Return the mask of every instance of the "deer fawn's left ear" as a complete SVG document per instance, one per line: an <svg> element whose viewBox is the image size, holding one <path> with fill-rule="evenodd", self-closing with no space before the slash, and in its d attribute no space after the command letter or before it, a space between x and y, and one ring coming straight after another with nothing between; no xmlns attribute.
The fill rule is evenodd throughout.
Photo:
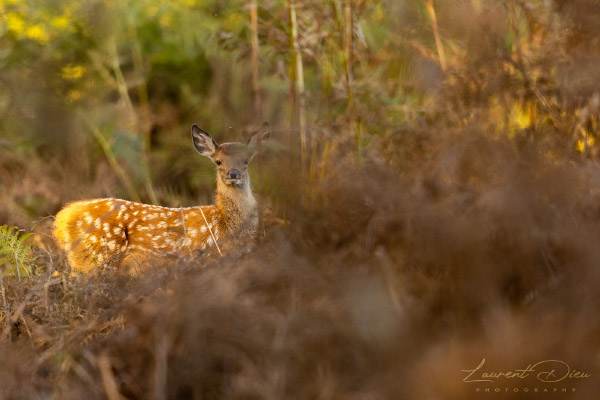
<svg viewBox="0 0 600 400"><path fill-rule="evenodd" d="M252 135L248 140L248 144L254 153L255 155L259 150L262 142L270 138L271 131L270 130L270 126L268 122L264 122L262 129Z"/></svg>
<svg viewBox="0 0 600 400"><path fill-rule="evenodd" d="M200 154L210 158L213 156L218 146L217 142L213 139L211 135L201 129L195 124L191 128L193 142L196 149Z"/></svg>

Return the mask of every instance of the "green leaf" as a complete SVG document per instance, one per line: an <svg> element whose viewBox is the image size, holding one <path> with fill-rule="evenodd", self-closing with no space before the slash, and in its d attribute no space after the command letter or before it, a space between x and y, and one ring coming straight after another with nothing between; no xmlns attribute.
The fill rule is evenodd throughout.
<svg viewBox="0 0 600 400"><path fill-rule="evenodd" d="M29 276L32 272L32 268L34 259L31 251L32 245L24 242L34 234L30 233L24 233L15 227L9 227L3 224L0 228L0 265L7 265L4 275L17 275L17 262L19 271Z"/></svg>

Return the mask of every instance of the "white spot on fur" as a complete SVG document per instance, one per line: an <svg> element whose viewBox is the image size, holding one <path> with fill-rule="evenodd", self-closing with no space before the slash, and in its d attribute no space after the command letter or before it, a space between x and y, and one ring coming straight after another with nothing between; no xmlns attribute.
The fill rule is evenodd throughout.
<svg viewBox="0 0 600 400"><path fill-rule="evenodd" d="M212 237L209 237L206 242L208 245L208 246L212 247L214 244Z"/></svg>
<svg viewBox="0 0 600 400"><path fill-rule="evenodd" d="M167 223L164 221L162 221L158 223L158 227L159 229L163 229L167 228Z"/></svg>
<svg viewBox="0 0 600 400"><path fill-rule="evenodd" d="M120 234L121 232L121 228L119 227L117 227L113 229L113 233L116 235Z"/></svg>
<svg viewBox="0 0 600 400"><path fill-rule="evenodd" d="M114 251L116 247L116 242L114 241L110 241L108 244L108 246L109 250Z"/></svg>
<svg viewBox="0 0 600 400"><path fill-rule="evenodd" d="M99 218L97 218L94 222L95 227L98 229L101 227L101 219Z"/></svg>
<svg viewBox="0 0 600 400"><path fill-rule="evenodd" d="M198 230L196 229L193 229L189 230L189 235L192 237L196 237L198 234Z"/></svg>
<svg viewBox="0 0 600 400"><path fill-rule="evenodd" d="M96 236L92 235L91 234L88 238L88 240L92 243L96 243L97 241L97 240Z"/></svg>
<svg viewBox="0 0 600 400"><path fill-rule="evenodd" d="M200 226L202 227L200 228L202 233L206 233L208 229L207 229L206 225L202 225L204 226Z"/></svg>
<svg viewBox="0 0 600 400"><path fill-rule="evenodd" d="M109 224L108 223L104 223L103 225L103 229L105 232L109 232L110 228Z"/></svg>
<svg viewBox="0 0 600 400"><path fill-rule="evenodd" d="M86 213L84 214L84 218L86 222L86 223L91 224L92 224L93 220L92 216L88 213Z"/></svg>
<svg viewBox="0 0 600 400"><path fill-rule="evenodd" d="M147 251L147 248L143 246L135 245L129 245L129 248L133 250L136 250Z"/></svg>

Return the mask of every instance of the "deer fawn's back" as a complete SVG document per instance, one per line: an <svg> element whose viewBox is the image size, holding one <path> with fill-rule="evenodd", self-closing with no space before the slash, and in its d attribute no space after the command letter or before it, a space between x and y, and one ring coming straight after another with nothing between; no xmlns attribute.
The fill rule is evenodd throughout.
<svg viewBox="0 0 600 400"><path fill-rule="evenodd" d="M252 193L248 173L248 165L258 150L260 143L270 135L269 126L265 123L263 130L253 135L246 144L238 143L217 144L208 133L193 125L192 137L195 148L201 154L211 159L217 165L217 193L215 205L184 208L168 208L109 198L79 201L68 204L57 214L54 224L54 235L61 247L66 251L69 263L73 269L86 272L103 265L124 265L136 271L147 258L153 255L170 253L189 254L199 251L221 252L223 245L242 235L255 235L258 221L256 202Z"/></svg>

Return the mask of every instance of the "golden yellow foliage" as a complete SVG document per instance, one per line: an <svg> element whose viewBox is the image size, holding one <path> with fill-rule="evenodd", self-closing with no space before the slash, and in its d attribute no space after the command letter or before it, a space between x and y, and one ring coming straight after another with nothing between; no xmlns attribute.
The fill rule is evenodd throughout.
<svg viewBox="0 0 600 400"><path fill-rule="evenodd" d="M580 152L584 152L585 149L593 146L595 142L594 138L592 136L586 135L586 137L582 139L578 139L577 143L576 144L576 150Z"/></svg>
<svg viewBox="0 0 600 400"><path fill-rule="evenodd" d="M29 27L25 30L25 36L30 39L36 41L41 44L45 44L49 41L49 36L45 28L41 24L37 24Z"/></svg>
<svg viewBox="0 0 600 400"><path fill-rule="evenodd" d="M168 14L162 14L159 18L159 25L163 28L169 28L173 24L173 20L172 15Z"/></svg>
<svg viewBox="0 0 600 400"><path fill-rule="evenodd" d="M223 22L223 26L226 30L230 31L235 29L244 23L245 17L245 15L241 13L236 12L234 13L229 14Z"/></svg>
<svg viewBox="0 0 600 400"><path fill-rule="evenodd" d="M67 101L72 103L77 101L77 100L81 99L82 95L82 92L74 89L75 90L71 90L68 92L66 97Z"/></svg>
<svg viewBox="0 0 600 400"><path fill-rule="evenodd" d="M12 33L19 37L23 34L25 27L25 22L23 18L20 14L13 12L6 14L6 21L8 30Z"/></svg>
<svg viewBox="0 0 600 400"><path fill-rule="evenodd" d="M64 29L69 26L69 18L64 15L59 16L55 17L51 20L51 25L55 28L60 30Z"/></svg>
<svg viewBox="0 0 600 400"><path fill-rule="evenodd" d="M530 126L532 122L532 117L531 112L527 109L526 105L522 105L518 103L515 103L512 108L510 116L511 131L516 131L524 129Z"/></svg>
<svg viewBox="0 0 600 400"><path fill-rule="evenodd" d="M83 66L79 65L68 65L64 67L63 66L61 77L62 75L63 79L70 80L76 80L82 77L86 70L87 69Z"/></svg>

